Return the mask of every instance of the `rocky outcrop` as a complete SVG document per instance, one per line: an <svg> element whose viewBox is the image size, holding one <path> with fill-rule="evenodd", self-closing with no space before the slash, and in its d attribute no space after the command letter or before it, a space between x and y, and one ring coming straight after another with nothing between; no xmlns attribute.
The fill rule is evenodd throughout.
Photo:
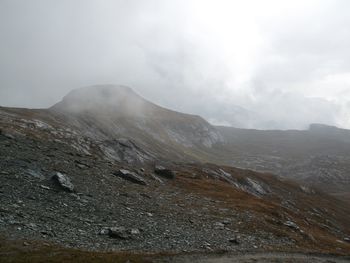
<svg viewBox="0 0 350 263"><path fill-rule="evenodd" d="M100 143L99 147L107 159L115 161L124 162L130 164L140 163L140 164L153 161L156 156L149 151L144 150L136 144L136 143L129 139L123 138L112 140L107 140Z"/></svg>

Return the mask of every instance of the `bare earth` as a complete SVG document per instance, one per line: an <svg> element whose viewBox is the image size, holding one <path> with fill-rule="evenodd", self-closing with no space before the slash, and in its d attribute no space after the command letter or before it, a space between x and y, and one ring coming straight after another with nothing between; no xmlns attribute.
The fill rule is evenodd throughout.
<svg viewBox="0 0 350 263"><path fill-rule="evenodd" d="M179 262L184 263L195 263L199 262L204 263L234 263L238 262L243 263L280 263L278 262L289 263L333 263L331 262L337 263L350 262L350 257L337 257L326 255L317 255L297 254L275 253L263 253L259 254L233 255L223 255L219 256L215 255L202 255L180 256L174 257L172 258L162 259L156 262L164 262L175 263Z"/></svg>

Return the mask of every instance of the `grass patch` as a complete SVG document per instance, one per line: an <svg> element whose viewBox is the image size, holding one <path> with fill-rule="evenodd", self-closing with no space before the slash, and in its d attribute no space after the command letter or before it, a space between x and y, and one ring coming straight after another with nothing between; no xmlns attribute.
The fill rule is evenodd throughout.
<svg viewBox="0 0 350 263"><path fill-rule="evenodd" d="M133 263L150 263L155 255L141 254L134 254L126 252L97 252L85 251L74 249L62 248L54 245L44 244L36 242L12 241L7 240L4 238L0 238L0 263L7 263L50 263L68 262L81 263L104 263L102 262L111 263L124 263L128 262Z"/></svg>

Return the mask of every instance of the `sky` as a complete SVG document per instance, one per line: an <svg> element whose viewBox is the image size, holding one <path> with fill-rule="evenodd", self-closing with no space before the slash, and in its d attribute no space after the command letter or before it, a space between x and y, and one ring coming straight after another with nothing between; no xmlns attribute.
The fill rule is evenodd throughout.
<svg viewBox="0 0 350 263"><path fill-rule="evenodd" d="M44 108L52 105L73 89L98 84L119 84L128 86L144 97L162 106L183 112L200 115L213 124L258 129L306 129L310 123L322 123L350 129L350 1L342 0L136 0L0 0L0 106Z"/></svg>

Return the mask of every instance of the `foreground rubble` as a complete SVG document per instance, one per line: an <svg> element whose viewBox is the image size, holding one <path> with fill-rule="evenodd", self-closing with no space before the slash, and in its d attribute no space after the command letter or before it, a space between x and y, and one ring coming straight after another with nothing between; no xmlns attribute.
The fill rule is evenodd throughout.
<svg viewBox="0 0 350 263"><path fill-rule="evenodd" d="M282 182L270 175L262 175L249 171L213 165L174 163L166 168L155 167L151 165L139 167L111 161L88 154L84 154L69 145L56 141L39 140L24 136L9 137L2 134L0 138L1 155L0 160L0 199L0 234L10 239L38 240L68 247L99 251L143 251L152 252L167 251L180 252L201 251L205 252L222 251L267 251L271 250L306 251L330 251L338 253L349 253L350 244L345 240L349 235L346 208L339 209L327 196L317 192L303 191L301 187L292 183ZM177 176L161 176L165 168L168 175Z"/></svg>

